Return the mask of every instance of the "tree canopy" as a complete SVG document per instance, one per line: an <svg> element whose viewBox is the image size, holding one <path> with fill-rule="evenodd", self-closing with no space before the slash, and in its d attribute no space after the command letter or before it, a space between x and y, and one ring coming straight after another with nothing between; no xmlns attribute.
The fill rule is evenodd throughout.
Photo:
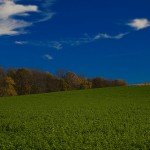
<svg viewBox="0 0 150 150"><path fill-rule="evenodd" d="M61 70L57 71L56 75L53 75L50 73L37 70L27 69L23 68L15 69L11 69L5 70L2 68L0 68L0 96L7 96L22 95L31 94L46 93L60 91L73 90L88 89L95 88L99 88L115 86L125 86L127 85L125 81L123 80L110 80L99 77L89 79L85 77L77 75L76 73L64 70Z"/></svg>

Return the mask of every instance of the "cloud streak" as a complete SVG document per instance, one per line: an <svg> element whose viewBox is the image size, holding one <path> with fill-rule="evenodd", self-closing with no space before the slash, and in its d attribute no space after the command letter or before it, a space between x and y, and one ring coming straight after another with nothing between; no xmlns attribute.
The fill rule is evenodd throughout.
<svg viewBox="0 0 150 150"><path fill-rule="evenodd" d="M15 41L14 43L17 45L24 45L29 43L26 41Z"/></svg>
<svg viewBox="0 0 150 150"><path fill-rule="evenodd" d="M51 55L47 54L46 53L43 57L44 59L49 60L53 60L53 57Z"/></svg>
<svg viewBox="0 0 150 150"><path fill-rule="evenodd" d="M42 4L40 8L41 8L42 12L41 15L41 19L37 20L37 24L39 22L44 22L50 20L56 13L51 11L50 7L55 3L55 0L45 0L43 3L43 0L37 0Z"/></svg>
<svg viewBox="0 0 150 150"><path fill-rule="evenodd" d="M94 38L93 40L106 39L114 39L118 40L124 38L124 35L125 37L128 33L129 35L128 31L127 33L121 33L113 36L105 33L106 34L101 33L97 34Z"/></svg>
<svg viewBox="0 0 150 150"><path fill-rule="evenodd" d="M88 36L90 35L86 34L82 37L80 38L68 39L66 40L54 41L58 43L57 44L61 45L61 49L65 46L79 46L79 45L91 43L97 41L104 39L109 40L107 39L114 40L119 40L123 38L128 34L130 33L122 33L115 35L111 35L104 33L99 33L99 34L92 36ZM54 46L53 48L55 48Z"/></svg>
<svg viewBox="0 0 150 150"><path fill-rule="evenodd" d="M45 47L52 48L58 50L60 50L67 46L74 47L79 46L85 44L87 44L102 40L119 40L123 38L130 33L122 33L114 35L110 35L105 33L99 33L93 36L89 36L91 35L85 34L83 37L79 38L70 38L61 40L53 41L27 41L26 45L27 44L30 44L31 45ZM15 44L22 45L20 44L21 40L20 42L18 41L20 43L17 43Z"/></svg>
<svg viewBox="0 0 150 150"><path fill-rule="evenodd" d="M61 43L57 41L52 41L48 43L49 47L53 48L57 50L59 50L63 48L63 47L62 43Z"/></svg>

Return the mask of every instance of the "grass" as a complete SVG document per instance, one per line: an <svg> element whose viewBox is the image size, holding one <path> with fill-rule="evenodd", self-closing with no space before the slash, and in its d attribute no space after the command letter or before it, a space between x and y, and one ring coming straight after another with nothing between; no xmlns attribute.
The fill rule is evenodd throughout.
<svg viewBox="0 0 150 150"><path fill-rule="evenodd" d="M150 86L146 86L144 87L129 87L109 88L90 90L78 91L62 92L38 95L23 96L4 98L0 98L0 150L35 150L51 150L49 149L57 150L78 149L105 150L150 150Z"/></svg>

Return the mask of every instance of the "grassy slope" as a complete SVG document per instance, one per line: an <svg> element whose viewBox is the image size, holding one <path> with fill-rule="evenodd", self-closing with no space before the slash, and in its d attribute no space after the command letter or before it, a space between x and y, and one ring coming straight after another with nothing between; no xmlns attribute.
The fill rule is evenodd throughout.
<svg viewBox="0 0 150 150"><path fill-rule="evenodd" d="M6 149L8 150L19 149L88 149L102 149L106 150L111 149L150 149L150 86L145 87L132 87L110 88L80 91L63 92L39 95L22 96L18 97L0 98L0 150Z"/></svg>

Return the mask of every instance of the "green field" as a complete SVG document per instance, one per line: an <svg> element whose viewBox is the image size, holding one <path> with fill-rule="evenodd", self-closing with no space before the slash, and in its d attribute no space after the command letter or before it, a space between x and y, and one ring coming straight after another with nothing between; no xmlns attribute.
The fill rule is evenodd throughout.
<svg viewBox="0 0 150 150"><path fill-rule="evenodd" d="M37 95L23 96L4 98L0 98L0 150L26 150L35 149L39 150L60 149L65 150L69 149L73 150L74 149L80 150L88 149L95 150L99 149L106 150L112 149L117 150L150 150L150 86L145 87L129 87L107 88L91 90L75 91L54 93Z"/></svg>

